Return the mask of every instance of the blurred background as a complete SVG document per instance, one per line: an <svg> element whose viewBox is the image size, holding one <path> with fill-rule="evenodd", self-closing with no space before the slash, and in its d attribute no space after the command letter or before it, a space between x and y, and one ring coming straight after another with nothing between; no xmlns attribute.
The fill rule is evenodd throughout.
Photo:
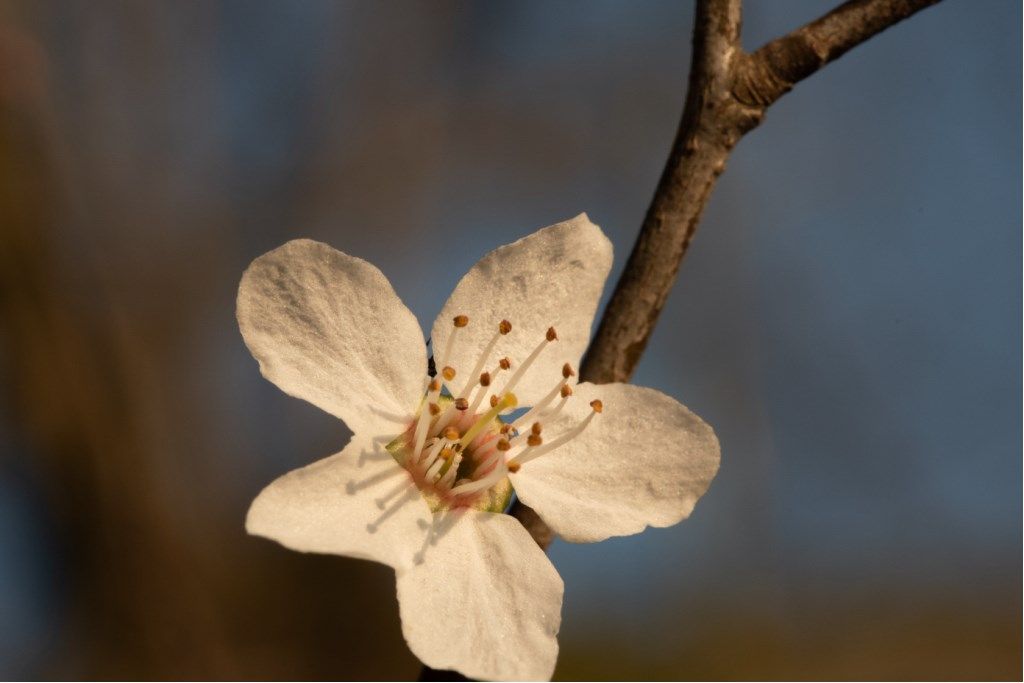
<svg viewBox="0 0 1024 683"><path fill-rule="evenodd" d="M379 265L426 328L462 273L486 250L586 210L616 244L615 279L623 266L676 130L688 71L693 2L439 2L0 0L0 678L415 678L420 668L402 641L390 569L339 557L299 555L243 533L247 504L272 477L340 450L349 434L341 423L263 381L237 330L233 304L241 272L253 258L294 237L316 238ZM722 471L688 523L586 547L556 542L550 556L567 583L557 678L1019 678L1021 671L1021 6L1007 0L948 0L863 45L786 96L733 153L635 380L678 397L717 429L723 448ZM827 11L834 0L747 2L743 40L748 50Z"/></svg>

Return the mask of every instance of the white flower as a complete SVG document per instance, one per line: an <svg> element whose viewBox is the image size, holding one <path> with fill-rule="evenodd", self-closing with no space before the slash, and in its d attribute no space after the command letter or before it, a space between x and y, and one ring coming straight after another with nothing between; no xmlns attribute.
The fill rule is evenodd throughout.
<svg viewBox="0 0 1024 683"><path fill-rule="evenodd" d="M563 583L552 565L518 521L502 513L514 492L564 539L582 543L672 525L687 517L718 469L719 447L712 429L677 401L655 390L624 384L576 384L574 369L588 343L593 318L612 260L612 246L599 228L582 215L490 252L465 274L431 329L437 377L428 377L426 347L419 324L377 267L309 239L293 241L256 259L243 275L236 306L240 329L264 376L289 394L307 400L346 422L354 436L341 452L277 479L254 500L246 521L247 530L299 551L341 554L381 562L395 569L403 632L412 652L429 666L484 679L550 679L556 661Z"/></svg>

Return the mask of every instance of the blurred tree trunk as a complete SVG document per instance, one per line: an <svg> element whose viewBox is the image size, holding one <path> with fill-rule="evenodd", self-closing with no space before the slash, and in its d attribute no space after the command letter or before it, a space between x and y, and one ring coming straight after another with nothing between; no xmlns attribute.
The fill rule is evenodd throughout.
<svg viewBox="0 0 1024 683"><path fill-rule="evenodd" d="M173 502L162 489L140 424L148 396L140 387L139 349L118 313L116 303L105 299L101 291L88 292L89 313L77 309L68 294L60 260L52 246L60 241L59 222L67 218L62 183L55 157L55 128L46 102L45 63L36 43L8 27L0 38L0 72L5 75L0 92L0 284L0 320L5 396L15 420L14 432L41 472L69 559L67 589L72 599L73 659L59 663L66 675L106 678L163 675L231 676L232 668L222 652L215 607L203 578L203 564L175 525Z"/></svg>

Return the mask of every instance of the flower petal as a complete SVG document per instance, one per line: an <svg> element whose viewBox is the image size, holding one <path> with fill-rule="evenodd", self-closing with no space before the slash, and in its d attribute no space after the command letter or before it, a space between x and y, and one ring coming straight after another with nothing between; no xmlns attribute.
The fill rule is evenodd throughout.
<svg viewBox="0 0 1024 683"><path fill-rule="evenodd" d="M248 533L268 538L296 551L337 554L376 561L396 567L409 563L425 537L431 516L428 506L408 475L374 439L357 434L342 452L280 477L264 489L252 503L245 521ZM390 495L382 506L377 502Z"/></svg>
<svg viewBox="0 0 1024 683"><path fill-rule="evenodd" d="M553 566L519 522L507 515L463 510L439 516L436 543L427 548L422 562L397 571L397 587L404 634L411 650L421 661L437 670L454 669L474 680L550 680L558 653L556 636L560 625L563 583Z"/></svg>
<svg viewBox="0 0 1024 683"><path fill-rule="evenodd" d="M426 371L426 350L419 324L395 293L385 276L373 265L312 240L294 240L256 259L243 274L237 301L237 316L241 332L263 375L288 394L304 399L343 420L353 431L400 430L393 419L411 414L419 400Z"/></svg>
<svg viewBox="0 0 1024 683"><path fill-rule="evenodd" d="M549 326L556 329L559 339L541 354L514 389L521 405L531 405L549 391L561 377L561 368L566 361L576 368L589 340L592 322L612 261L612 245L600 229L583 214L573 219L544 228L516 242L499 248L484 256L462 279L444 306L433 327L432 337L435 354L442 354L452 329L452 319L457 315L467 315L471 322L459 332L449 364L461 372L470 372L502 319L512 322L512 332L500 339L488 364L489 370L500 357L509 356L513 362L513 371L544 338ZM499 380L496 389L504 384Z"/></svg>
<svg viewBox="0 0 1024 683"><path fill-rule="evenodd" d="M544 426L544 434L555 438L591 413L590 402L600 398L604 408L578 437L524 465L511 479L518 497L529 506L558 534L571 542L591 542L639 532L647 526L663 527L672 525L689 516L697 500L705 493L719 466L719 443L711 427L674 399L658 391L633 385L581 383L557 420Z"/></svg>

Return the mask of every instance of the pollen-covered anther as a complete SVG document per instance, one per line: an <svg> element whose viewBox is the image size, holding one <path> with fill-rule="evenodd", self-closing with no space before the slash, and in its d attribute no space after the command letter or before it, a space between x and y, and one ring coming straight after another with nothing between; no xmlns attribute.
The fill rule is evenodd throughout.
<svg viewBox="0 0 1024 683"><path fill-rule="evenodd" d="M442 375L446 381L450 381L454 379L456 375L455 369L449 366L445 366L441 372Z"/></svg>
<svg viewBox="0 0 1024 683"><path fill-rule="evenodd" d="M443 435L446 440L454 442L460 440L460 434L458 430L454 427L449 427L444 430Z"/></svg>
<svg viewBox="0 0 1024 683"><path fill-rule="evenodd" d="M458 315L453 318L453 323L456 328L461 328L467 326L469 322L468 316L464 315Z"/></svg>
<svg viewBox="0 0 1024 683"><path fill-rule="evenodd" d="M512 327L511 323L507 320L503 319L499 324L499 333L503 335L507 335L511 331Z"/></svg>
<svg viewBox="0 0 1024 683"><path fill-rule="evenodd" d="M430 403L428 407L430 415L437 416L441 411L440 406L436 403Z"/></svg>
<svg viewBox="0 0 1024 683"><path fill-rule="evenodd" d="M448 447L444 447L440 452L439 457L445 460L450 460L454 456L455 452L452 448Z"/></svg>
<svg viewBox="0 0 1024 683"><path fill-rule="evenodd" d="M562 370L562 374L563 378L567 379L576 375L575 371L573 369L569 363L564 363Z"/></svg>
<svg viewBox="0 0 1024 683"><path fill-rule="evenodd" d="M502 370L507 370L511 368L511 361L508 357L504 357L499 360L499 365Z"/></svg>
<svg viewBox="0 0 1024 683"><path fill-rule="evenodd" d="M535 433L530 433L527 439L528 446L533 447L539 446L543 443L543 439L539 434Z"/></svg>
<svg viewBox="0 0 1024 683"><path fill-rule="evenodd" d="M501 434L506 435L512 431L513 427L510 423L506 423L501 426L500 431Z"/></svg>
<svg viewBox="0 0 1024 683"><path fill-rule="evenodd" d="M498 395L491 395L490 398L489 402L491 407L493 408L493 407L497 406L499 400L497 396Z"/></svg>
<svg viewBox="0 0 1024 683"><path fill-rule="evenodd" d="M465 398L461 398L455 399L455 406L457 410L464 411L469 408L469 401Z"/></svg>
<svg viewBox="0 0 1024 683"><path fill-rule="evenodd" d="M592 401L591 400L590 405L595 412L600 414L603 410L603 404L601 400L596 399Z"/></svg>
<svg viewBox="0 0 1024 683"><path fill-rule="evenodd" d="M500 451L506 451L510 450L511 446L510 442L505 438L500 438L496 445L496 449Z"/></svg>
<svg viewBox="0 0 1024 683"><path fill-rule="evenodd" d="M558 339L557 333L554 327L549 327L546 333L546 339L550 342L554 341Z"/></svg>
<svg viewBox="0 0 1024 683"><path fill-rule="evenodd" d="M507 464L507 470L511 473L516 473L520 470L521 466L518 462L512 461Z"/></svg>
<svg viewBox="0 0 1024 683"><path fill-rule="evenodd" d="M480 375L479 382L482 387L486 387L490 386L491 382L491 375L489 372L485 372Z"/></svg>
<svg viewBox="0 0 1024 683"><path fill-rule="evenodd" d="M573 390L571 386L567 384L563 384L560 390L560 394L562 398L567 398L573 394Z"/></svg>
<svg viewBox="0 0 1024 683"><path fill-rule="evenodd" d="M531 434L539 436L542 432L542 425L538 422L534 422L531 427Z"/></svg>
<svg viewBox="0 0 1024 683"><path fill-rule="evenodd" d="M432 393L436 393L439 392L441 387L440 382L436 379L432 379L428 386L428 390Z"/></svg>

